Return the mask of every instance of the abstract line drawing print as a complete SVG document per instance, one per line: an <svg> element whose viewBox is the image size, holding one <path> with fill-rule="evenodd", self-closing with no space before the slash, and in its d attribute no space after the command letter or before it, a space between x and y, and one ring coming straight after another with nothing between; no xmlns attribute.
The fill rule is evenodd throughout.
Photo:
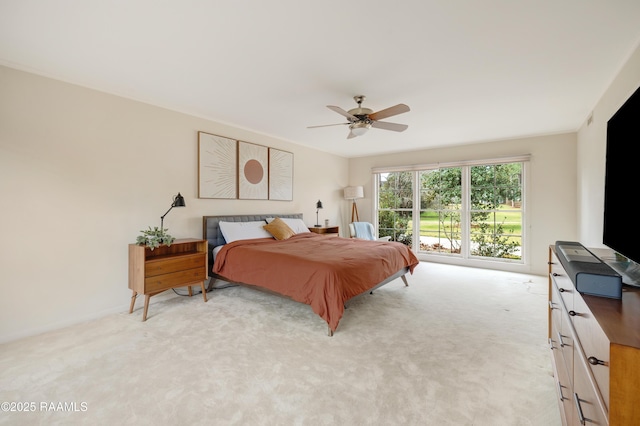
<svg viewBox="0 0 640 426"><path fill-rule="evenodd" d="M238 152L237 145L237 141L219 136L210 134L203 132L199 132L199 198L238 199L237 170L237 158Z"/></svg>
<svg viewBox="0 0 640 426"><path fill-rule="evenodd" d="M276 200L291 201L293 198L292 184L293 180L293 155L292 153L272 148L269 148L269 200Z"/></svg>

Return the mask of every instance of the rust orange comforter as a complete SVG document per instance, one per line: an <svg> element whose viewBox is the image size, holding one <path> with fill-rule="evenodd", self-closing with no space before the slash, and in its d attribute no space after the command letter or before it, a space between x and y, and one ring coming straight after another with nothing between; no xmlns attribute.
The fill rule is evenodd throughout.
<svg viewBox="0 0 640 426"><path fill-rule="evenodd" d="M212 271L231 281L262 287L311 306L314 312L327 322L331 330L335 331L344 311L344 303L351 298L372 288L405 267L411 272L419 262L414 253L405 245L397 242L385 242L322 236L314 233L302 233L280 241L268 238L236 241L225 245L216 256Z"/></svg>

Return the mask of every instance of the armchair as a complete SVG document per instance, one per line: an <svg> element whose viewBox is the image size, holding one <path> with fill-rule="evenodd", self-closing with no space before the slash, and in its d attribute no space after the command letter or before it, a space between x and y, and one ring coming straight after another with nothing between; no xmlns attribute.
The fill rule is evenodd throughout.
<svg viewBox="0 0 640 426"><path fill-rule="evenodd" d="M374 235L374 228L372 223L366 222L353 222L349 224L350 238L356 238L375 241L388 241L392 238L388 236L379 238Z"/></svg>

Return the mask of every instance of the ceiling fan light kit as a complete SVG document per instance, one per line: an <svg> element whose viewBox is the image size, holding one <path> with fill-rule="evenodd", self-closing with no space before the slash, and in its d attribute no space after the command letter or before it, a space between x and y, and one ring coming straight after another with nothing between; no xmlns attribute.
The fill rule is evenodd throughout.
<svg viewBox="0 0 640 426"><path fill-rule="evenodd" d="M346 111L338 106L327 105L328 108L342 115L347 118L348 122L335 124L315 126L309 126L308 128L326 127L337 125L349 125L350 131L347 138L351 138L364 135L371 127L399 132L406 130L408 126L404 124L385 122L379 120L410 111L410 108L404 104L400 104L375 112L368 108L363 108L361 105L366 97L363 95L358 95L353 97L359 107Z"/></svg>
<svg viewBox="0 0 640 426"><path fill-rule="evenodd" d="M363 121L358 121L360 122L355 122L349 126L352 134L355 136L361 136L365 134L371 128L371 124L367 122Z"/></svg>

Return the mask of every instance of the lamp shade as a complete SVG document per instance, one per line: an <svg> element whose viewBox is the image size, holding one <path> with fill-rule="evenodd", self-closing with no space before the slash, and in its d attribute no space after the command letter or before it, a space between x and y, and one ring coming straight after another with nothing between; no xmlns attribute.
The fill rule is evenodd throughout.
<svg viewBox="0 0 640 426"><path fill-rule="evenodd" d="M323 206L321 201L319 199L316 204L316 208L319 209L323 209Z"/></svg>
<svg viewBox="0 0 640 426"><path fill-rule="evenodd" d="M183 196L179 193L175 196L172 206L173 207L185 207L186 205Z"/></svg>
<svg viewBox="0 0 640 426"><path fill-rule="evenodd" d="M363 187L361 186L349 186L351 187L346 187L344 190L344 198L347 199L352 200L362 198L364 198L364 194Z"/></svg>

